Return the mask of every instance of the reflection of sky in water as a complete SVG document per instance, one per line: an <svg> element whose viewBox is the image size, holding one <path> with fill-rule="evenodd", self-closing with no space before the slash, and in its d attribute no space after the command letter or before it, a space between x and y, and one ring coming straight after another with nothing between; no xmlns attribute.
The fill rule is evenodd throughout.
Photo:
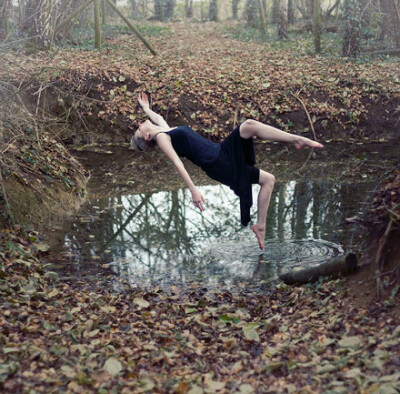
<svg viewBox="0 0 400 394"><path fill-rule="evenodd" d="M314 264L343 252L341 245L349 245L351 233L343 226L344 218L355 215L364 191L360 185L331 185L318 183L293 181L275 186L267 221L266 251L261 252L250 228L240 228L239 200L230 189L222 185L199 187L206 199L206 210L202 213L192 205L191 193L187 190L104 198L92 201L67 232L64 249L71 261L70 272L93 271L97 266L108 264L112 272L129 279L130 283L142 286L165 285L182 285L194 282L209 288L228 288L234 285L265 282L276 278L281 271L302 265ZM259 186L254 186L254 202L251 219L256 220L256 199Z"/></svg>

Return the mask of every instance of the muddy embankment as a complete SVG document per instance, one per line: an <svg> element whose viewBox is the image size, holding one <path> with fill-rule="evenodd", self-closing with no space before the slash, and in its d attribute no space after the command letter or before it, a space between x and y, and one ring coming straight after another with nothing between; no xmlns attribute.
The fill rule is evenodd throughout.
<svg viewBox="0 0 400 394"><path fill-rule="evenodd" d="M21 87L21 92L8 91L0 92L0 98L4 94L15 99L3 98L1 111L2 126L0 130L1 154L0 160L1 168L0 211L0 227L6 228L12 225L19 225L29 230L41 230L47 227L50 223L68 216L78 208L86 198L86 186L88 174L81 164L72 156L59 136L66 129L71 129L70 125L57 118L37 98L38 86L26 92Z"/></svg>
<svg viewBox="0 0 400 394"><path fill-rule="evenodd" d="M171 126L187 124L210 139L217 141L224 138L240 121L249 118L254 118L265 123L299 134L324 141L355 141L387 139L400 139L399 131L400 121L400 95L395 93L364 92L355 94L354 103L340 100L329 90L312 88L301 95L283 91L274 98L270 108L266 107L266 103L261 103L263 92L259 92L257 98L247 97L232 91L229 106L223 105L225 98L218 100L210 97L209 102L204 103L190 91L181 90L180 95L172 100L168 97L164 103L154 92L154 103L153 110L162 114ZM101 77L91 74L79 75L73 72L66 79L56 80L48 93L48 105L51 112L66 119L73 127L65 130L60 136L66 145L76 145L111 142L118 143L127 142L143 117L143 113L136 103L135 97L143 88L128 76L121 77L116 71L110 71ZM362 87L346 82L343 90L364 91ZM152 91L148 93L152 102ZM341 90L340 81L337 90Z"/></svg>

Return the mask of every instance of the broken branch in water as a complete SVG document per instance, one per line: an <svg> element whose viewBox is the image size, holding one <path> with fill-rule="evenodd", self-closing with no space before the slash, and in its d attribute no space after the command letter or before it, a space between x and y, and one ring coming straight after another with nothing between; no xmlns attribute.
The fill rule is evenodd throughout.
<svg viewBox="0 0 400 394"><path fill-rule="evenodd" d="M355 272L358 268L357 263L357 258L355 254L351 253L350 254L331 259L317 266L307 268L297 271L292 271L279 275L280 279L287 284L301 284L316 281L320 277L332 276L335 277L341 274L347 274Z"/></svg>

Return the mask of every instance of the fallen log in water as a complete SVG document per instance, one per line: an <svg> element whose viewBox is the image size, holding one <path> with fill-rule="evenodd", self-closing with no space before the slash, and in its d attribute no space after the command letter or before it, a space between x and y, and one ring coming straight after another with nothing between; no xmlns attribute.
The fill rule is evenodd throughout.
<svg viewBox="0 0 400 394"><path fill-rule="evenodd" d="M332 259L317 266L307 268L297 271L293 271L281 274L279 278L287 284L301 284L316 281L320 276L325 277L327 276L336 277L340 275L344 275L355 272L357 269L357 258L355 254L350 253L350 254Z"/></svg>

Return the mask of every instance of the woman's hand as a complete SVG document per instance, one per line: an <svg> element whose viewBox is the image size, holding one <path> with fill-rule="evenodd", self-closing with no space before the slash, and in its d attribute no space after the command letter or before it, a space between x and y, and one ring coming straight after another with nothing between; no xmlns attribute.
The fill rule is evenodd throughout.
<svg viewBox="0 0 400 394"><path fill-rule="evenodd" d="M205 203L205 199L202 194L201 194L197 188L196 187L193 191L192 189L192 200L195 206L199 208L201 212L205 210L204 209L203 203Z"/></svg>
<svg viewBox="0 0 400 394"><path fill-rule="evenodd" d="M142 108L145 109L145 108L148 109L150 108L149 100L148 99L148 95L147 97L146 93L139 93L138 97L138 101Z"/></svg>

